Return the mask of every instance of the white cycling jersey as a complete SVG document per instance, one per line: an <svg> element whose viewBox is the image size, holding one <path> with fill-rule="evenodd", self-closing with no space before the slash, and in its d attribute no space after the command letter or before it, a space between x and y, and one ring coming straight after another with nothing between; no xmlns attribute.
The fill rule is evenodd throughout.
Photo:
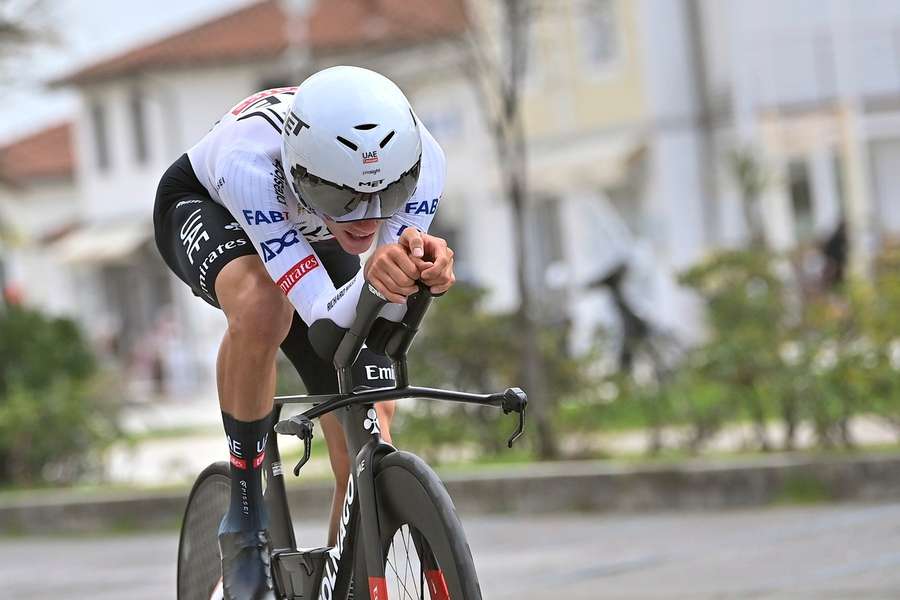
<svg viewBox="0 0 900 600"><path fill-rule="evenodd" d="M333 238L324 222L303 207L285 178L281 163L281 129L297 88L289 87L262 91L243 100L222 117L207 135L187 152L196 175L213 200L227 208L250 238L270 275L308 325L321 318L327 318L346 328L352 323L363 280L361 271L340 290L336 289L310 243ZM446 169L446 161L442 149L420 121L422 155L419 181L413 196L398 213L382 222L377 237L377 245L396 242L404 229L411 226L424 232L428 230L442 196ZM382 313L397 319L403 312L402 305ZM371 164L373 171L379 167L376 162Z"/></svg>

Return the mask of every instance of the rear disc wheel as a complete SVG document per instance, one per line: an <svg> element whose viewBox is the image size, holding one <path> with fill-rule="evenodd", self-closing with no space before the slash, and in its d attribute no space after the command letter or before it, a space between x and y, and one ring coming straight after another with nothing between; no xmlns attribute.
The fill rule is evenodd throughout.
<svg viewBox="0 0 900 600"><path fill-rule="evenodd" d="M184 516L179 542L177 572L177 600L209 600L221 587L221 560L218 545L218 531L221 521L229 507L231 482L229 466L226 462L218 462L210 465L198 476L190 494Z"/></svg>

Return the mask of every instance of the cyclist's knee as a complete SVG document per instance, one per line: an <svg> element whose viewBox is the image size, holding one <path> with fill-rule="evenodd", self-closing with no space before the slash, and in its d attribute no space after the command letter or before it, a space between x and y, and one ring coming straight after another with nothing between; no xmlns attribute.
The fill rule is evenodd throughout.
<svg viewBox="0 0 900 600"><path fill-rule="evenodd" d="M290 329L294 311L288 300L275 285L260 262L258 268L254 266L230 273L226 283L221 284L217 279L216 288L219 299L228 320L228 336L242 344L275 350L282 342Z"/></svg>

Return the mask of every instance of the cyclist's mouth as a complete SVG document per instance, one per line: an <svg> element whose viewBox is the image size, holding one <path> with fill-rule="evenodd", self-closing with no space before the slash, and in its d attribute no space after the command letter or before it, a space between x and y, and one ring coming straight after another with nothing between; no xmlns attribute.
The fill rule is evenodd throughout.
<svg viewBox="0 0 900 600"><path fill-rule="evenodd" d="M367 234L356 234L350 231L346 231L347 235L354 241L368 241L372 239L374 235L374 232Z"/></svg>

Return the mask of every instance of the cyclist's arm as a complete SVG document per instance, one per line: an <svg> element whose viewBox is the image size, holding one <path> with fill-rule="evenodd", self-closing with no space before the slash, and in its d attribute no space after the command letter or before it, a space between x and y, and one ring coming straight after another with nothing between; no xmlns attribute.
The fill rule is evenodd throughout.
<svg viewBox="0 0 900 600"><path fill-rule="evenodd" d="M216 166L216 180L222 182L218 193L222 202L244 229L274 282L289 299L303 320L309 325L319 318L328 318L344 328L352 323L363 279L360 273L339 290L335 289L321 261L289 215L286 206L279 201L273 181L276 167L265 154L244 149L234 149L224 153ZM257 210L269 215L273 212L282 214L283 220L269 219L265 223L252 217Z"/></svg>

